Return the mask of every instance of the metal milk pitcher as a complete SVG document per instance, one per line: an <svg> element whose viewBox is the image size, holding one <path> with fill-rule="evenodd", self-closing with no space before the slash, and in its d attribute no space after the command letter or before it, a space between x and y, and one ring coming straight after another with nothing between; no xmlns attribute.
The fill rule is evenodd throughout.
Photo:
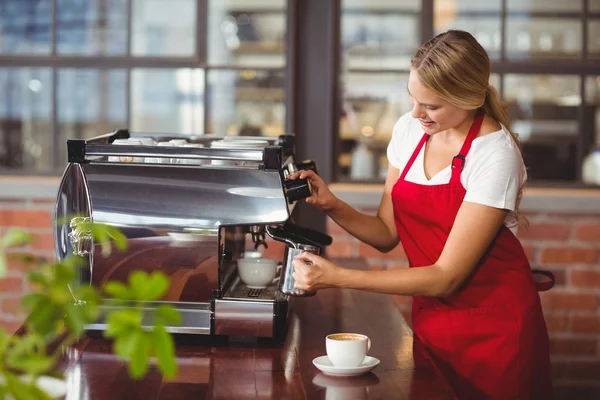
<svg viewBox="0 0 600 400"><path fill-rule="evenodd" d="M317 291L307 291L295 288L295 281L293 275L294 270L293 261L295 256L305 251L320 255L320 248L317 246L300 243L294 243L295 247L287 245L284 256L285 262L283 266L280 278L279 290L284 294L299 297L306 297L315 295Z"/></svg>

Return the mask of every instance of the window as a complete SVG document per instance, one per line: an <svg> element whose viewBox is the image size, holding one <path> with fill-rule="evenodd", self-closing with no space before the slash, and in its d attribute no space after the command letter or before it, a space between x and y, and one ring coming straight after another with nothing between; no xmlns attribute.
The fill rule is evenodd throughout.
<svg viewBox="0 0 600 400"><path fill-rule="evenodd" d="M406 88L410 59L420 42L420 1L414 0L393 1L377 0L343 0L341 15L341 112L339 128L338 180L370 181L383 179L387 170L386 146L391 137L393 127L398 118L412 107Z"/></svg>
<svg viewBox="0 0 600 400"><path fill-rule="evenodd" d="M285 73L286 63L287 0L117 0L20 0L16 1L0 1L0 172L5 173L60 173L66 163L66 140L70 138L88 138L109 132L117 128L128 128L135 131L180 133L191 135L215 134L222 135L279 135L286 131Z"/></svg>
<svg viewBox="0 0 600 400"><path fill-rule="evenodd" d="M567 2L560 0L492 0L484 2L473 0L434 0L430 2L344 0L342 4L341 42L342 48L342 102L337 163L337 181L384 181L386 161L385 148L395 121L411 108L405 88L409 61L418 43L422 43L435 34L451 29L462 29L471 32L488 52L492 63L491 82L509 106L512 128L520 136L530 181L545 185L580 183L583 158L600 145L598 100L600 47L600 2L577 0ZM401 37L404 48L394 47L395 39ZM384 21L395 17L400 19L388 27ZM361 164L353 163L353 154Z"/></svg>

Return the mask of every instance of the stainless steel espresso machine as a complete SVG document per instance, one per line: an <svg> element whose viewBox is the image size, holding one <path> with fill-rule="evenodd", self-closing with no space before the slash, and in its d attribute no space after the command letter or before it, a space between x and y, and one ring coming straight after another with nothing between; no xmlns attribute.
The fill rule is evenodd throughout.
<svg viewBox="0 0 600 400"><path fill-rule="evenodd" d="M126 281L133 270L162 271L171 278L169 291L160 302L144 304L148 311L165 302L172 304L182 315L182 324L168 327L170 332L192 334L263 337L277 337L285 331L289 296L281 284L276 282L263 289L249 289L240 279L237 272L237 262L247 250L263 245L268 234L292 248L311 246L321 249L332 242L329 236L294 224L292 215L297 201L310 196L310 184L305 180L286 180L287 175L299 169L316 168L313 162L298 163L294 156L294 135L284 135L277 138L251 137L217 137L211 136L187 137L172 135L132 133L126 130L119 130L90 140L68 140L69 163L63 175L57 197L55 215L55 244L59 260L73 253L83 258L86 266L80 270L78 283L101 287L108 280ZM77 222L83 219L118 227L129 238L126 251L113 251L107 258L102 255L99 244L93 242L88 232L82 232ZM85 328L89 330L103 330L106 326L102 320ZM102 307L119 307L107 299ZM280 261L286 271L286 252Z"/></svg>

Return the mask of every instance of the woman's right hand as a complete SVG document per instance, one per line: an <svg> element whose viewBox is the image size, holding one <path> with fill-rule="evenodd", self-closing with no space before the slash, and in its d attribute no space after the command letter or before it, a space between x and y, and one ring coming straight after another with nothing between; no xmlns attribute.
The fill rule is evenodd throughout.
<svg viewBox="0 0 600 400"><path fill-rule="evenodd" d="M308 179L312 187L312 195L305 199L306 203L313 205L323 212L328 213L336 208L339 200L329 189L321 177L311 170L301 170L287 176L287 179L294 180L299 178L302 179Z"/></svg>

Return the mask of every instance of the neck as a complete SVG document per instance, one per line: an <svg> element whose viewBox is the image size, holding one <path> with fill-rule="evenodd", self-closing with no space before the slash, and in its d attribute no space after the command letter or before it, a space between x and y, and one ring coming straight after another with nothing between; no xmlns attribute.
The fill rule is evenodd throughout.
<svg viewBox="0 0 600 400"><path fill-rule="evenodd" d="M459 141L460 143L464 142L464 141L475 118L477 110L471 110L463 121L456 126L445 131L439 132L436 136L440 135L440 138L442 138L446 141Z"/></svg>

